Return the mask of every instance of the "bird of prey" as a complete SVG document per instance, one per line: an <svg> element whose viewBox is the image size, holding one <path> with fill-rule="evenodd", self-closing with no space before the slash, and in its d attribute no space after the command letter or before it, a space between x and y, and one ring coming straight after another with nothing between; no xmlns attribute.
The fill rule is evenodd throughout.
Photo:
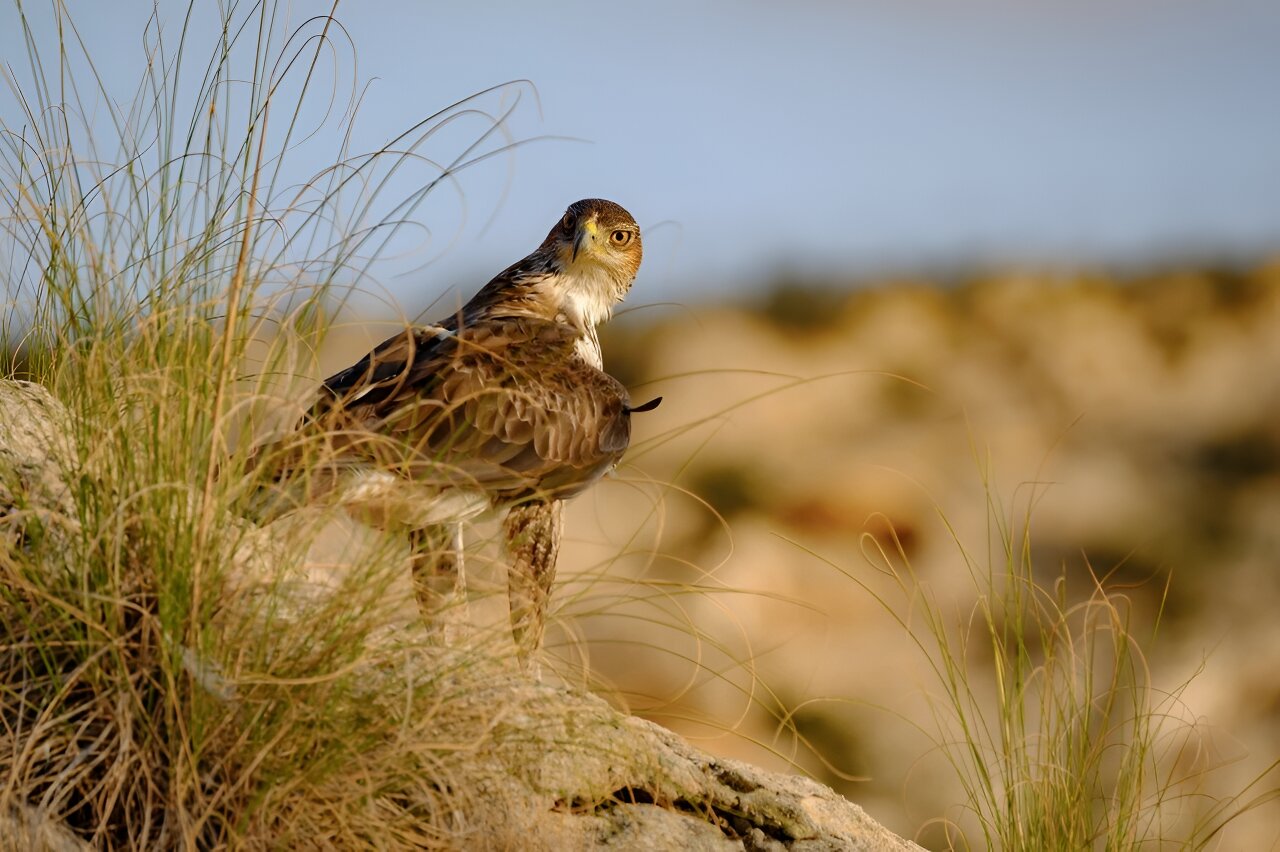
<svg viewBox="0 0 1280 852"><path fill-rule="evenodd" d="M305 475L311 488L332 491L356 514L382 527L408 529L419 601L430 620L446 605L465 600L461 547L461 522L491 507L505 512L503 531L511 563L508 579L512 629L522 664L540 645L561 533L562 502L584 490L615 466L629 444L631 413L654 408L660 399L633 408L625 387L604 371L597 329L628 292L643 257L639 227L625 208L604 199L585 199L572 204L535 251L497 275L455 314L432 326L411 327L380 344L358 362L325 380L318 399L297 428L268 451L278 466ZM297 450L308 440L314 445L305 471L299 469ZM317 435L326 449L317 460L313 449ZM388 503L389 492L400 493L401 501Z"/></svg>

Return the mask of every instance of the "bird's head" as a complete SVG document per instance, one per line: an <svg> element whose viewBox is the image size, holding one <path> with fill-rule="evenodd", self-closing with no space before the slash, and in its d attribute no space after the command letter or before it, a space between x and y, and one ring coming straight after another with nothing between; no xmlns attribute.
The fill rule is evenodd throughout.
<svg viewBox="0 0 1280 852"><path fill-rule="evenodd" d="M565 271L575 268L599 267L626 279L628 286L638 270L642 257L642 247L639 227L632 216L618 204L604 199L584 199L570 205L561 219L550 232L541 247L555 251Z"/></svg>
<svg viewBox="0 0 1280 852"><path fill-rule="evenodd" d="M625 297L640 266L642 251L639 226L623 207L603 199L586 199L572 204L536 250L492 279L468 302L463 311L468 322L487 316L529 315L571 323L594 336L594 327L609 317L614 306Z"/></svg>
<svg viewBox="0 0 1280 852"><path fill-rule="evenodd" d="M539 250L553 256L559 272L557 286L563 289L561 296L591 326L607 317L614 304L623 299L636 275L642 259L642 244L639 226L631 215L617 203L601 199L584 199L569 206L562 218L550 232Z"/></svg>

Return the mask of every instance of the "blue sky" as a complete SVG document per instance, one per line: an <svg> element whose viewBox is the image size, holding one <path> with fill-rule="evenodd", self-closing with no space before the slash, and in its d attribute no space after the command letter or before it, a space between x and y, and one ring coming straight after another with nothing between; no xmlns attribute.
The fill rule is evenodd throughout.
<svg viewBox="0 0 1280 852"><path fill-rule="evenodd" d="M647 230L643 291L651 298L685 299L751 288L780 268L861 278L883 270L908 271L977 263L1158 264L1185 258L1250 258L1280 250L1280 2L1258 0L916 0L643 2L434 3L389 0L343 4L337 11L355 45L353 74L372 82L361 106L358 141L368 146L472 91L520 77L534 81L542 112L528 99L511 124L516 136L552 135L588 141L541 141L460 176L470 216L456 233L386 282L396 297L415 306L455 285L466 292L535 246L568 202L584 196L610 197L628 207ZM141 56L138 21L148 4L70 4L122 98L130 96ZM0 12L0 49L6 62L22 60L10 6ZM423 217L458 222L455 204L443 200ZM298 3L290 12L298 20L328 4ZM159 8L170 17L182 6L165 0Z"/></svg>

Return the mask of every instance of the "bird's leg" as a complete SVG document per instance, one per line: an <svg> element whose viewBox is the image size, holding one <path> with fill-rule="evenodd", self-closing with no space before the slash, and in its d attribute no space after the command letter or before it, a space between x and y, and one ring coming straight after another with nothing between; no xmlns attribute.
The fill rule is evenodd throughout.
<svg viewBox="0 0 1280 852"><path fill-rule="evenodd" d="M508 585L512 630L518 658L526 670L541 645L550 590L554 577L562 526L562 501L537 501L516 506L510 509L503 523L507 549L511 559L508 577Z"/></svg>
<svg viewBox="0 0 1280 852"><path fill-rule="evenodd" d="M427 626L442 635L445 644L451 645L461 638L468 622L467 602L463 554L462 524L457 523L437 525L409 531L413 581L417 599Z"/></svg>

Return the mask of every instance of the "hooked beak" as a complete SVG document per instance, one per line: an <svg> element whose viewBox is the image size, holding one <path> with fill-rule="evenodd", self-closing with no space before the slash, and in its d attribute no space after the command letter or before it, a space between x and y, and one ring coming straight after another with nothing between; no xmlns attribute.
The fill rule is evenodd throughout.
<svg viewBox="0 0 1280 852"><path fill-rule="evenodd" d="M595 236L597 229L594 218L580 224L575 236L571 258L571 262L576 260L579 254L583 249L589 240Z"/></svg>

